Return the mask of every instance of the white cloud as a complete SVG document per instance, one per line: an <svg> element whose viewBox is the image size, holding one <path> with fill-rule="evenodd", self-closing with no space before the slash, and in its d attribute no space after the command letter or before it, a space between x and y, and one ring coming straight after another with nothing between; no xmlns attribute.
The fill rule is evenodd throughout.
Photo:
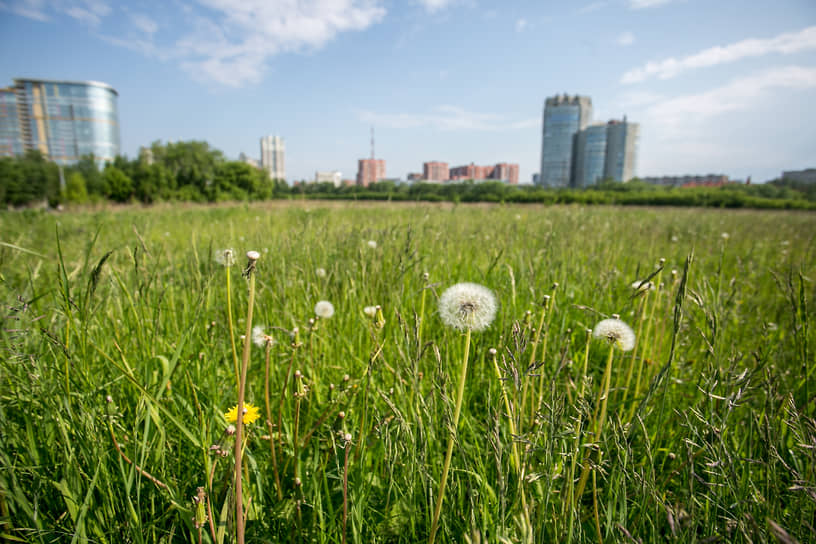
<svg viewBox="0 0 816 544"><path fill-rule="evenodd" d="M577 12L579 14L585 14L593 12L601 9L605 7L609 2L605 0L599 0L586 5L578 9Z"/></svg>
<svg viewBox="0 0 816 544"><path fill-rule="evenodd" d="M523 18L519 18L516 22L515 24L515 28L516 32L520 32L524 31L528 24L527 20Z"/></svg>
<svg viewBox="0 0 816 544"><path fill-rule="evenodd" d="M513 121L500 114L470 112L456 106L443 105L437 107L430 113L425 114L405 113L379 113L368 111L360 112L359 117L363 123L402 129L428 127L444 131L467 130L493 131L528 128L540 125L539 117Z"/></svg>
<svg viewBox="0 0 816 544"><path fill-rule="evenodd" d="M128 13L132 23L137 29L146 34L151 35L155 33L158 29L158 24L153 19L146 15L138 13Z"/></svg>
<svg viewBox="0 0 816 544"><path fill-rule="evenodd" d="M382 20L386 12L377 0L280 0L276 3L265 0L198 0L216 14L211 18L199 16L193 18L193 31L177 40L175 46L183 60L181 65L197 79L212 80L224 85L238 87L246 83L256 83L262 78L267 60L276 54L320 48L342 32L362 30Z"/></svg>
<svg viewBox="0 0 816 544"><path fill-rule="evenodd" d="M174 59L196 79L236 87L260 81L270 58L281 53L314 50L323 47L340 33L363 30L381 21L387 13L380 0L195 0L199 6L179 5L181 18L173 27L186 30L171 43L153 41L159 25L150 16L124 9L137 35L101 35L106 42L164 60ZM98 26L112 11L106 0L0 0L0 9L37 20L47 21L54 12L64 14L92 26ZM429 10L444 7L451 0L422 0Z"/></svg>
<svg viewBox="0 0 816 544"><path fill-rule="evenodd" d="M655 7L667 4L673 0L629 0L629 5L630 9L642 9Z"/></svg>
<svg viewBox="0 0 816 544"><path fill-rule="evenodd" d="M54 1L38 0L11 0L7 2L0 2L0 10L12 12L17 15L44 22L50 20L49 12L63 13L85 24L96 26L100 24L102 18L108 15L111 11L110 7L104 0L78 0L71 2L58 0Z"/></svg>
<svg viewBox="0 0 816 544"><path fill-rule="evenodd" d="M729 112L750 110L755 104L774 90L783 89L816 89L816 67L788 66L769 69L749 76L737 78L725 85L700 93L679 96L653 103L646 108L644 122L658 125L663 133L676 135L696 132L696 127L713 117Z"/></svg>
<svg viewBox="0 0 816 544"><path fill-rule="evenodd" d="M672 57L658 61L647 62L644 66L627 71L621 78L621 82L625 84L638 83L655 76L660 79L670 79L684 72L698 68L707 67L733 62L746 58L755 57L773 53L790 54L806 50L816 49L816 26L812 26L796 32L784 33L770 39L747 39L724 46L713 47L679 59Z"/></svg>
<svg viewBox="0 0 816 544"><path fill-rule="evenodd" d="M732 79L724 84L696 92L672 96L636 89L625 90L614 102L614 107L628 114L628 119L641 125L637 173L642 176L651 175L722 172L743 177L750 173L768 177L792 158L800 160L790 149L797 145L806 149L812 139L807 132L794 131L789 138L778 137L790 123L785 119L791 112L780 113L780 105L798 104L816 91L816 66L797 66L793 65L766 69ZM800 112L803 125L814 116Z"/></svg>
<svg viewBox="0 0 816 544"><path fill-rule="evenodd" d="M457 0L417 0L428 12L433 13L440 11L448 7Z"/></svg>
<svg viewBox="0 0 816 544"><path fill-rule="evenodd" d="M623 46L627 46L632 45L635 41L635 37L633 33L629 31L625 31L618 36L616 41L619 45Z"/></svg>
<svg viewBox="0 0 816 544"><path fill-rule="evenodd" d="M50 20L49 16L46 13L46 4L44 0L17 0L19 1L0 2L0 10L6 11L31 19L43 22Z"/></svg>

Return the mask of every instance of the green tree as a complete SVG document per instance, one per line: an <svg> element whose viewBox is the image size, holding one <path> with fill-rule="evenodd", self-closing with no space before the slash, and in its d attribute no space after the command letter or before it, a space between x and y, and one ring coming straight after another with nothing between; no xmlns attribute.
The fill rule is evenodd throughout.
<svg viewBox="0 0 816 544"><path fill-rule="evenodd" d="M84 177L78 170L70 174L66 182L64 193L64 197L68 202L79 203L85 203L88 199L88 194Z"/></svg>
<svg viewBox="0 0 816 544"><path fill-rule="evenodd" d="M103 176L105 183L105 194L111 199L118 202L127 202L133 195L133 182L127 175L118 168L109 164L105 169Z"/></svg>

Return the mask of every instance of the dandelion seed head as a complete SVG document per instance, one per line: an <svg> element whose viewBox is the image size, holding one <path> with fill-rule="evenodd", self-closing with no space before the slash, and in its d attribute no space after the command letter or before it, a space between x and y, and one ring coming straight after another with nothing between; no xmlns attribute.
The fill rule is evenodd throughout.
<svg viewBox="0 0 816 544"><path fill-rule="evenodd" d="M490 348L488 351L489 354L494 357L496 356L498 352L497 352L496 348Z"/></svg>
<svg viewBox="0 0 816 544"><path fill-rule="evenodd" d="M231 436L235 434L236 432L236 427L233 425L231 424L226 427L225 431L228 436Z"/></svg>
<svg viewBox="0 0 816 544"><path fill-rule="evenodd" d="M327 273L325 269L323 268L317 268L315 272L317 277L321 278L325 278L327 275Z"/></svg>
<svg viewBox="0 0 816 544"><path fill-rule="evenodd" d="M636 339L634 331L625 323L616 316L611 319L605 319L596 324L593 334L594 338L605 339L610 343L615 345L623 351L629 351L634 348Z"/></svg>
<svg viewBox="0 0 816 544"><path fill-rule="evenodd" d="M215 261L219 264L225 266L229 267L235 265L235 255L234 250L230 248L220 249L215 251L214 256Z"/></svg>
<svg viewBox="0 0 816 544"><path fill-rule="evenodd" d="M108 403L112 403L113 401L113 399L111 395L107 395L106 398L106 402Z"/></svg>
<svg viewBox="0 0 816 544"><path fill-rule="evenodd" d="M725 240L729 239L730 238L730 234L726 232L722 232L724 233L721 233L721 237Z"/></svg>
<svg viewBox="0 0 816 544"><path fill-rule="evenodd" d="M251 337L254 344L259 347L265 347L269 343L274 343L274 338L264 332L264 325L258 325L253 328Z"/></svg>
<svg viewBox="0 0 816 544"><path fill-rule="evenodd" d="M369 317L373 319L376 316L377 306L365 306L363 310L364 314Z"/></svg>
<svg viewBox="0 0 816 544"><path fill-rule="evenodd" d="M251 250L246 253L247 260L252 261L257 261L260 257L260 253L257 251Z"/></svg>
<svg viewBox="0 0 816 544"><path fill-rule="evenodd" d="M448 288L441 296L439 300L439 313L443 323L457 330L466 330L481 331L485 329L491 324L495 317L497 309L497 301L492 291L482 285L471 283L458 283Z"/></svg>
<svg viewBox="0 0 816 544"><path fill-rule="evenodd" d="M344 419L346 415L344 411L340 411L338 414L338 418L340 419Z"/></svg>
<svg viewBox="0 0 816 544"><path fill-rule="evenodd" d="M376 249L377 247L377 242L374 240L368 240L367 243L368 247L372 249Z"/></svg>
<svg viewBox="0 0 816 544"><path fill-rule="evenodd" d="M334 306L330 302L326 301L319 301L314 308L314 312L316 316L325 319L332 317L334 314Z"/></svg>
<svg viewBox="0 0 816 544"><path fill-rule="evenodd" d="M349 433L345 433L343 437L343 438L346 443L351 442L352 438L352 435Z"/></svg>

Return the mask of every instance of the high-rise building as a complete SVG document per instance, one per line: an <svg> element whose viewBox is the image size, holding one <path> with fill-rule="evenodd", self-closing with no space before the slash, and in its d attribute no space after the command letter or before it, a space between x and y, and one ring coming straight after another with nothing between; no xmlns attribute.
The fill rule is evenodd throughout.
<svg viewBox="0 0 816 544"><path fill-rule="evenodd" d="M489 178L492 179L504 181L512 185L518 185L519 165L514 163L497 163L493 168L493 170Z"/></svg>
<svg viewBox="0 0 816 544"><path fill-rule="evenodd" d="M283 139L279 136L270 136L262 137L260 142L261 152L261 167L268 172L270 179L282 180L286 180L285 165L285 144Z"/></svg>
<svg viewBox="0 0 816 544"><path fill-rule="evenodd" d="M339 187L342 182L342 173L339 171L315 171L315 183L332 183L335 187Z"/></svg>
<svg viewBox="0 0 816 544"><path fill-rule="evenodd" d="M587 126L592 119L592 102L590 97L576 95L570 96L565 94L552 97L546 99L543 117L541 167L540 171L539 184L548 187L564 187L569 186L572 178L573 147L575 134Z"/></svg>
<svg viewBox="0 0 816 544"><path fill-rule="evenodd" d="M29 79L14 79L14 86L0 90L0 156L12 156L21 154L29 150L38 150L47 158L59 164L66 165L76 163L82 156L93 154L99 164L112 160L120 153L120 137L117 102L118 94L116 90L104 83L89 81L72 81Z"/></svg>
<svg viewBox="0 0 816 544"><path fill-rule="evenodd" d="M629 123L624 115L623 121L612 120L607 123L606 152L604 175L604 179L611 179L617 181L627 181L635 177L639 131L639 123Z"/></svg>
<svg viewBox="0 0 816 544"><path fill-rule="evenodd" d="M359 186L367 186L385 178L386 167L385 164L385 160L372 158L368 159L358 159L358 170L356 180L356 184Z"/></svg>
<svg viewBox="0 0 816 544"><path fill-rule="evenodd" d="M591 186L604 178L607 144L607 123L594 123L579 131L575 137L573 186L579 188Z"/></svg>
<svg viewBox="0 0 816 544"><path fill-rule="evenodd" d="M450 180L450 172L448 164L447 162L432 161L423 163L423 179L435 182L444 182Z"/></svg>

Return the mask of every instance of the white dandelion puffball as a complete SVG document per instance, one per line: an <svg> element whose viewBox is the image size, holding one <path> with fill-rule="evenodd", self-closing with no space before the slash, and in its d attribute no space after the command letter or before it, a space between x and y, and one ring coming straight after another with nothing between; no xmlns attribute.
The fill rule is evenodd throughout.
<svg viewBox="0 0 816 544"><path fill-rule="evenodd" d="M375 306L365 306L363 310L364 314L370 318L374 318L376 315L377 307Z"/></svg>
<svg viewBox="0 0 816 544"><path fill-rule="evenodd" d="M655 289L653 282L647 281L637 280L631 284L631 288L637 291L646 291Z"/></svg>
<svg viewBox="0 0 816 544"><path fill-rule="evenodd" d="M315 315L320 318L326 319L332 317L334 314L334 306L330 302L326 301L319 301L315 306L314 311Z"/></svg>
<svg viewBox="0 0 816 544"><path fill-rule="evenodd" d="M604 339L620 348L624 352L634 349L636 338L634 331L625 323L619 319L615 318L605 319L596 324L593 331L594 338Z"/></svg>
<svg viewBox="0 0 816 544"><path fill-rule="evenodd" d="M260 257L260 253L257 251L251 250L246 253L247 259L251 261L257 261Z"/></svg>
<svg viewBox="0 0 816 544"><path fill-rule="evenodd" d="M367 243L368 247L372 249L376 249L377 247L377 242L374 240L369 240Z"/></svg>
<svg viewBox="0 0 816 544"><path fill-rule="evenodd" d="M234 250L230 248L220 249L215 251L214 258L217 263L221 265L229 267L235 265L235 255Z"/></svg>
<svg viewBox="0 0 816 544"><path fill-rule="evenodd" d="M327 273L325 269L323 268L317 268L315 272L317 277L321 278L325 278L327 275Z"/></svg>
<svg viewBox="0 0 816 544"><path fill-rule="evenodd" d="M497 302L493 292L484 286L472 283L458 283L445 290L439 300L439 313L442 320L445 324L458 330L466 330L481 331L487 328L495 317L497 309Z"/></svg>
<svg viewBox="0 0 816 544"><path fill-rule="evenodd" d="M264 326L258 325L253 327L251 337L252 341L256 346L261 347L265 347L269 343L273 343L275 340L264 332Z"/></svg>

